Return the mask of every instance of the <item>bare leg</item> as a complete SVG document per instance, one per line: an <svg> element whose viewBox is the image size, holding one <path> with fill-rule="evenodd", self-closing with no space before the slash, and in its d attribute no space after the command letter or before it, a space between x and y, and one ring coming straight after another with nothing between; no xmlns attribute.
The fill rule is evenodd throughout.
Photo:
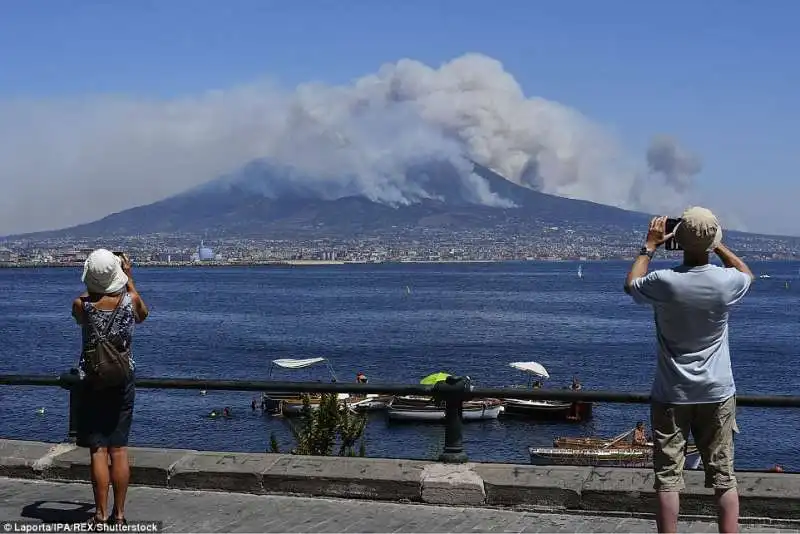
<svg viewBox="0 0 800 534"><path fill-rule="evenodd" d="M733 534L738 533L739 507L739 503L738 492L736 488L724 490L716 490L715 495L717 503L718 515L718 528L720 533Z"/></svg>
<svg viewBox="0 0 800 534"><path fill-rule="evenodd" d="M668 533L672 534L677 533L679 510L679 492L675 491L660 491L657 493L658 507L656 516L657 524L658 533Z"/></svg>
<svg viewBox="0 0 800 534"><path fill-rule="evenodd" d="M130 473L129 461L127 447L111 447L109 450L111 457L111 482L113 487L115 518L119 520L124 518L125 502L129 483Z"/></svg>
<svg viewBox="0 0 800 534"><path fill-rule="evenodd" d="M90 448L91 468L91 477L96 508L95 517L99 520L105 521L109 517L108 504L108 489L110 476L108 452L106 448Z"/></svg>

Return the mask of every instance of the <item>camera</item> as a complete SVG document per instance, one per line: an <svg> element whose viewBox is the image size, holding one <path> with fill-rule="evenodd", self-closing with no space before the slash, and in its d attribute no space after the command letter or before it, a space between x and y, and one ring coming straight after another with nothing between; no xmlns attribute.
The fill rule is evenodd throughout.
<svg viewBox="0 0 800 534"><path fill-rule="evenodd" d="M124 252L120 251L114 251L112 252L115 256L122 257L124 256Z"/></svg>
<svg viewBox="0 0 800 534"><path fill-rule="evenodd" d="M665 229L665 234L669 234L674 232L676 228L682 219L680 218L668 218L666 222ZM683 250L681 246L673 236L666 241L665 240L664 246L665 250L676 251Z"/></svg>

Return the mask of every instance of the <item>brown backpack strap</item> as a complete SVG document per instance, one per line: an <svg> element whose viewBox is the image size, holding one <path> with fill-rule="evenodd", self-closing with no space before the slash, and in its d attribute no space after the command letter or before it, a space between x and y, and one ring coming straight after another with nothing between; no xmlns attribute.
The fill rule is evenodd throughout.
<svg viewBox="0 0 800 534"><path fill-rule="evenodd" d="M127 292L123 290L121 294L118 302L109 319L103 332L101 333L97 328L96 324L89 318L88 313L85 313L87 321L96 337L101 341L105 340L110 332L117 315L127 294Z"/></svg>

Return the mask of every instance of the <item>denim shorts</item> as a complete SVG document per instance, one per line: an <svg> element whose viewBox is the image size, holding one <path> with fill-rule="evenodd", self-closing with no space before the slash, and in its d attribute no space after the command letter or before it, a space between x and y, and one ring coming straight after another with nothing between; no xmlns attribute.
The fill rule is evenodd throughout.
<svg viewBox="0 0 800 534"><path fill-rule="evenodd" d="M76 444L81 447L97 448L124 447L128 445L129 436L132 420L135 396L135 383L133 377L120 387L96 389L84 382L78 393L80 402L77 412L77 435Z"/></svg>

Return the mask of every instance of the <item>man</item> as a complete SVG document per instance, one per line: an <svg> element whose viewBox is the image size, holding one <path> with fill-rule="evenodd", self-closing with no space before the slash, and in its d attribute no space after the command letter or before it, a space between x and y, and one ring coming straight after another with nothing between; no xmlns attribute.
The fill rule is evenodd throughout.
<svg viewBox="0 0 800 534"><path fill-rule="evenodd" d="M632 446L645 446L647 443L647 438L643 421L639 421L636 426L634 430L632 441Z"/></svg>
<svg viewBox="0 0 800 534"><path fill-rule="evenodd" d="M718 220L710 210L698 206L686 210L672 234L665 235L666 216L651 220L646 240L626 279L624 289L638 303L654 307L658 350L657 367L651 393L651 425L653 430L655 482L658 499L657 525L659 532L676 532L679 508L679 492L683 487L684 448L690 431L700 451L706 475L705 485L716 490L719 532L738 532L739 503L733 466L733 433L738 432L735 419L735 388L731 367L728 338L728 310L746 294L754 277L747 265L721 243L722 230ZM673 268L648 272L648 266L658 247L673 237L683 250L683 264ZM708 263L711 250L720 258L724 268Z"/></svg>

